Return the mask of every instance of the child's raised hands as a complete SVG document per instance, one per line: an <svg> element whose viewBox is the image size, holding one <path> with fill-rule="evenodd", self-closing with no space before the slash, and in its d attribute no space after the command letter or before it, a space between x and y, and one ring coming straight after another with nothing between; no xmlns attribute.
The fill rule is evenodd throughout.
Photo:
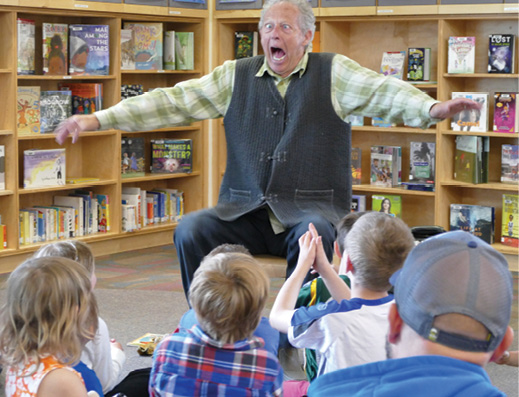
<svg viewBox="0 0 519 397"><path fill-rule="evenodd" d="M322 273L331 270L335 271L333 267L328 260L322 242L321 236L319 236L317 230L311 222L309 225L309 232L316 241L315 250L315 260L313 266L313 271L318 273L322 275Z"/></svg>
<svg viewBox="0 0 519 397"><path fill-rule="evenodd" d="M309 231L308 231L299 238L299 246L300 250L297 264L296 269L306 272L308 272L313 265L315 260L316 250L316 240Z"/></svg>

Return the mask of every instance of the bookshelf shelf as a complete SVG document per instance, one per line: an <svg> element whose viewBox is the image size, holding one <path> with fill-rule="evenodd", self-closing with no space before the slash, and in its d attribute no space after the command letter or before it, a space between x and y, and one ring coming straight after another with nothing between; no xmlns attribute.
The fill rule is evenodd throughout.
<svg viewBox="0 0 519 397"><path fill-rule="evenodd" d="M353 132L377 132L377 133L381 132L391 134L407 134L430 135L436 135L436 129L427 129L423 130L415 128L405 127L389 127L389 128L370 126L353 126L352 129Z"/></svg>
<svg viewBox="0 0 519 397"><path fill-rule="evenodd" d="M14 194L14 191L10 190L0 190L0 196L10 196Z"/></svg>
<svg viewBox="0 0 519 397"><path fill-rule="evenodd" d="M516 140L519 138L519 134L515 133L508 133L510 134L489 131L485 132L479 132L461 131L447 130L443 130L442 129L441 134L446 135L456 135L479 136L487 136L491 137L507 139Z"/></svg>
<svg viewBox="0 0 519 397"><path fill-rule="evenodd" d="M519 79L519 74L510 74L488 73L484 73L462 74L454 74L444 73L443 77L453 79L457 78L476 79L511 79L515 80Z"/></svg>
<svg viewBox="0 0 519 397"><path fill-rule="evenodd" d="M121 183L130 183L147 181L160 180L174 179L179 178L186 178L199 176L202 174L198 171L194 171L191 173L175 173L171 174L163 173L148 173L143 177L121 178Z"/></svg>
<svg viewBox="0 0 519 397"><path fill-rule="evenodd" d="M502 191L505 192L517 193L519 188L519 184L509 184L497 182L484 183L480 184L475 184L465 183L454 180L441 181L441 185L445 187L453 187L469 189L488 190Z"/></svg>
<svg viewBox="0 0 519 397"><path fill-rule="evenodd" d="M404 188L400 187L384 187L373 185L353 185L352 187L353 191L372 192L370 193L382 194L401 195L416 196L433 197L435 196L435 192L408 190Z"/></svg>

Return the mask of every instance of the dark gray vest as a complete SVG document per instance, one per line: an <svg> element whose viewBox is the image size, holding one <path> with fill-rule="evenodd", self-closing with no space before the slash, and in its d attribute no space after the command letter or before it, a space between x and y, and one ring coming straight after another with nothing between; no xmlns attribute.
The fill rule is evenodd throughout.
<svg viewBox="0 0 519 397"><path fill-rule="evenodd" d="M267 204L284 226L289 227L299 223L304 214L318 214L335 223L350 211L351 187L350 153L351 143L351 127L338 117L331 104L331 65L334 54L310 54L306 71L301 78L296 73L292 78L284 99L280 95L272 78L267 73L262 77L254 77L264 61L264 56L237 60L234 89L230 105L224 120L227 145L227 163L216 210L221 219L232 220Z"/></svg>

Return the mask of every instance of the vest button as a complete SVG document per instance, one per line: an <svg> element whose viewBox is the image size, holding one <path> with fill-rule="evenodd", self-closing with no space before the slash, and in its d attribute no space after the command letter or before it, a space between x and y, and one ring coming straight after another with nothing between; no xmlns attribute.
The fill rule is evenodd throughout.
<svg viewBox="0 0 519 397"><path fill-rule="evenodd" d="M279 113L278 112L277 110L274 110L272 114L275 116Z"/></svg>

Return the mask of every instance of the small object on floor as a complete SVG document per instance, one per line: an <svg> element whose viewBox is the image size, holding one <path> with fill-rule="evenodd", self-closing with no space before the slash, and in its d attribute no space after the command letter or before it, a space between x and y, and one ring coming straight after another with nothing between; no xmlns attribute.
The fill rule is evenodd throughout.
<svg viewBox="0 0 519 397"><path fill-rule="evenodd" d="M164 336L160 335L161 336L156 336L151 339L151 341L145 343L138 347L137 352L139 355L144 356L149 356L153 355L153 353L158 343L162 340Z"/></svg>

